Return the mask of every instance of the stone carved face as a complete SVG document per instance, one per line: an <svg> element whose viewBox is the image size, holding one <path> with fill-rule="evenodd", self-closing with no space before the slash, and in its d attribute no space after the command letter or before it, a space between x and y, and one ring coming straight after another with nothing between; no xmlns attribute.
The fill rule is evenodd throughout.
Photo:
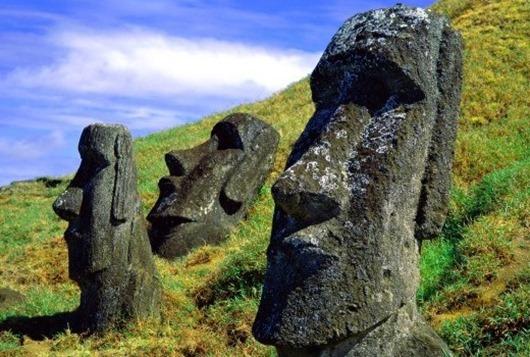
<svg viewBox="0 0 530 357"><path fill-rule="evenodd" d="M379 10L353 17L337 33L311 76L311 87L317 110L294 147L284 171L271 190L276 204L262 298L253 329L254 336L261 342L277 346L282 353L294 349L328 345L352 336L361 336L381 324L403 305L414 300L419 281L418 263L419 247L415 234L417 217L423 210L428 221L435 212L444 218L449 181L450 160L456 125L457 99L446 106L438 102L438 91L452 91L439 83L438 74L459 76L458 64L451 68L450 57L436 69L440 48L440 37L450 36L446 50L459 43L454 33L441 35L446 24L438 17L429 18L423 11L398 6L385 13ZM430 184L441 194L440 202L430 203L434 196L424 187ZM414 51L410 50L410 38L419 38ZM442 159L428 157L430 152L440 151ZM394 22L379 20L390 18L393 11L399 14ZM436 172L444 172L444 177L436 176ZM422 190L426 192L420 202Z"/></svg>
<svg viewBox="0 0 530 357"><path fill-rule="evenodd" d="M79 144L79 151L82 159L80 167L70 185L55 201L53 207L58 215L69 222L65 235L68 248L70 277L78 283L81 291L80 305L76 312L75 325L83 332L102 332L112 327L118 327L127 321L159 316L160 284L154 263L145 225L144 219L139 213L140 201L136 187L136 171L132 156L132 139L127 129L120 125L93 124L84 129Z"/></svg>
<svg viewBox="0 0 530 357"><path fill-rule="evenodd" d="M211 138L203 144L188 150L170 152L165 156L170 175L161 179L159 183L160 197L147 218L152 223L150 235L154 251L163 257L172 258L185 254L192 248L207 243L217 243L225 237L231 227L243 217L249 204L263 183L272 165L278 141L278 135L273 128L260 120L244 114L233 114L215 125L211 133Z"/></svg>
<svg viewBox="0 0 530 357"><path fill-rule="evenodd" d="M268 265L261 305L254 328L255 334L260 341L270 344L291 346L324 345L336 340L368 330L414 297L418 279L417 265L418 247L413 234L408 234L411 225L414 229L415 199L398 201L398 185L411 192L411 198L421 185L421 177L411 175L395 178L396 184L387 181L390 166L382 157L393 154L391 146L396 134L389 131L388 137L378 146L371 146L363 136L380 137L386 132L377 124L410 111L414 117L414 108L398 108L377 118L372 117L367 109L351 104L339 106L333 114L321 136L303 151L299 159L281 175L271 190L276 204L271 240L268 252Z"/></svg>
<svg viewBox="0 0 530 357"><path fill-rule="evenodd" d="M68 221L69 225L65 233L65 238L68 246L70 277L79 283L85 277L109 267L118 254L127 257L126 245L113 243L113 232L120 229L120 224L131 220L137 205L135 182L127 182L136 176L129 172L134 169L130 162L132 155L132 139L124 127L118 126L91 125L83 131L79 145L79 151L82 159L80 167L74 178L67 189L58 197L53 206L56 213L63 219ZM126 249L119 249L122 245Z"/></svg>

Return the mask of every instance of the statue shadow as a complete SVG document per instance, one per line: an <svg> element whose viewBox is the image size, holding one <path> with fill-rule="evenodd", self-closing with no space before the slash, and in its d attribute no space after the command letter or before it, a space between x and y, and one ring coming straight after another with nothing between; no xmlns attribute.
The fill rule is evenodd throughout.
<svg viewBox="0 0 530 357"><path fill-rule="evenodd" d="M72 332L79 332L79 325L76 311L71 312L65 312L47 316L28 317L24 316L16 316L10 317L0 322L0 332L8 331L20 337L27 336L34 340L42 340L52 338L58 334L69 330Z"/></svg>

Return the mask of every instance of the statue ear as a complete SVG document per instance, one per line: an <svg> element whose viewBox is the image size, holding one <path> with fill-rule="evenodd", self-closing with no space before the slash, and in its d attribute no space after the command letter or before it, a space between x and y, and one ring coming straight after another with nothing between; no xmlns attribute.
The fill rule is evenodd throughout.
<svg viewBox="0 0 530 357"><path fill-rule="evenodd" d="M133 214L135 199L132 197L135 193L135 175L132 160L132 139L128 133L119 133L116 138L114 147L116 160L115 169L115 178L113 194L112 209L112 215L115 220L121 222L125 221L129 216Z"/></svg>
<svg viewBox="0 0 530 357"><path fill-rule="evenodd" d="M457 124L459 115L460 87L462 64L461 50L454 50L461 46L460 35L445 27L442 36L443 45L440 50L437 74L438 85L440 92L438 103L438 108L433 129L424 175L422 181L422 188L417 212L415 233L416 239L432 239L440 234L444 225L447 215L450 198L451 178L451 172L454 155L454 149L457 133ZM458 86L454 86L455 82Z"/></svg>

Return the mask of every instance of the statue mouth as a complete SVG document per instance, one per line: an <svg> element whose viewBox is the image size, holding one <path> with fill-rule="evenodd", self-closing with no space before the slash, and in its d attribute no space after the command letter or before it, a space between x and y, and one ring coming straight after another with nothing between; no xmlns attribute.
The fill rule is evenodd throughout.
<svg viewBox="0 0 530 357"><path fill-rule="evenodd" d="M325 253L316 243L312 242L310 238L301 236L295 234L287 237L280 243L280 248L285 254L289 256L297 254L312 254L325 255Z"/></svg>
<svg viewBox="0 0 530 357"><path fill-rule="evenodd" d="M296 234L287 237L277 246L277 250L272 254L277 254L278 257L283 257L283 262L287 265L290 272L290 277L294 280L290 283L296 285L302 284L307 279L314 275L319 274L337 263L339 259L339 257L328 252L324 248L320 246L316 239L310 236Z"/></svg>
<svg viewBox="0 0 530 357"><path fill-rule="evenodd" d="M75 223L71 221L68 227L64 233L64 236L65 240L70 241L75 241L81 239L82 235L82 234L78 229L78 224Z"/></svg>
<svg viewBox="0 0 530 357"><path fill-rule="evenodd" d="M269 264L265 279L265 292L262 297L259 310L253 328L253 333L260 342L271 345L281 345L286 343L282 338L282 319L286 310L290 318L305 319L307 325L312 319L304 315L307 310L302 302L297 298L301 290L312 290L314 298L318 299L324 287L319 283L321 279L332 280L341 276L338 269L339 257L329 252L316 241L310 233L301 234L297 232L286 237L270 248L268 259ZM312 313L323 315L325 311L315 309Z"/></svg>
<svg viewBox="0 0 530 357"><path fill-rule="evenodd" d="M189 218L178 216L158 217L154 216L149 218L152 224L151 227L151 231L159 237L163 237L164 239L175 234L185 225L191 223L196 223L197 221Z"/></svg>

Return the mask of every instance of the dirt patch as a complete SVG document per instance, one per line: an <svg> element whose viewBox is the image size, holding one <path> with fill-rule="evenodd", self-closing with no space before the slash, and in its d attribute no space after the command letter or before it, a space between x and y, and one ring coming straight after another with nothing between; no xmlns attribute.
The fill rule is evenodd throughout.
<svg viewBox="0 0 530 357"><path fill-rule="evenodd" d="M56 237L36 246L30 245L24 253L8 260L7 257L0 260L0 265L6 268L0 272L0 276L3 280L12 282L20 286L36 284L43 285L41 284L53 285L65 283L69 281L68 272L68 256L66 243L62 237Z"/></svg>
<svg viewBox="0 0 530 357"><path fill-rule="evenodd" d="M250 327L246 325L238 326L234 324L229 324L226 329L227 337L227 346L234 347L239 344L244 344L250 336Z"/></svg>
<svg viewBox="0 0 530 357"><path fill-rule="evenodd" d="M458 304L454 304L444 311L439 310L432 312L429 318L433 327L437 329L446 321L453 321L459 318L468 316L478 311L482 308L488 308L496 305L504 292L509 291L509 284L517 275L521 271L528 265L528 255L529 243L525 240L521 238L514 242L514 247L513 256L510 263L501 268L497 273L495 278L491 280L488 284L479 286L475 289L473 294L463 294Z"/></svg>
<svg viewBox="0 0 530 357"><path fill-rule="evenodd" d="M203 247L193 253L187 258L184 266L187 268L208 263L211 262L214 257L218 254L218 250L210 247Z"/></svg>
<svg viewBox="0 0 530 357"><path fill-rule="evenodd" d="M48 340L40 341L36 341L31 339L27 337L24 337L23 342L23 347L24 353L30 356L45 356L50 354L51 348L50 344Z"/></svg>

